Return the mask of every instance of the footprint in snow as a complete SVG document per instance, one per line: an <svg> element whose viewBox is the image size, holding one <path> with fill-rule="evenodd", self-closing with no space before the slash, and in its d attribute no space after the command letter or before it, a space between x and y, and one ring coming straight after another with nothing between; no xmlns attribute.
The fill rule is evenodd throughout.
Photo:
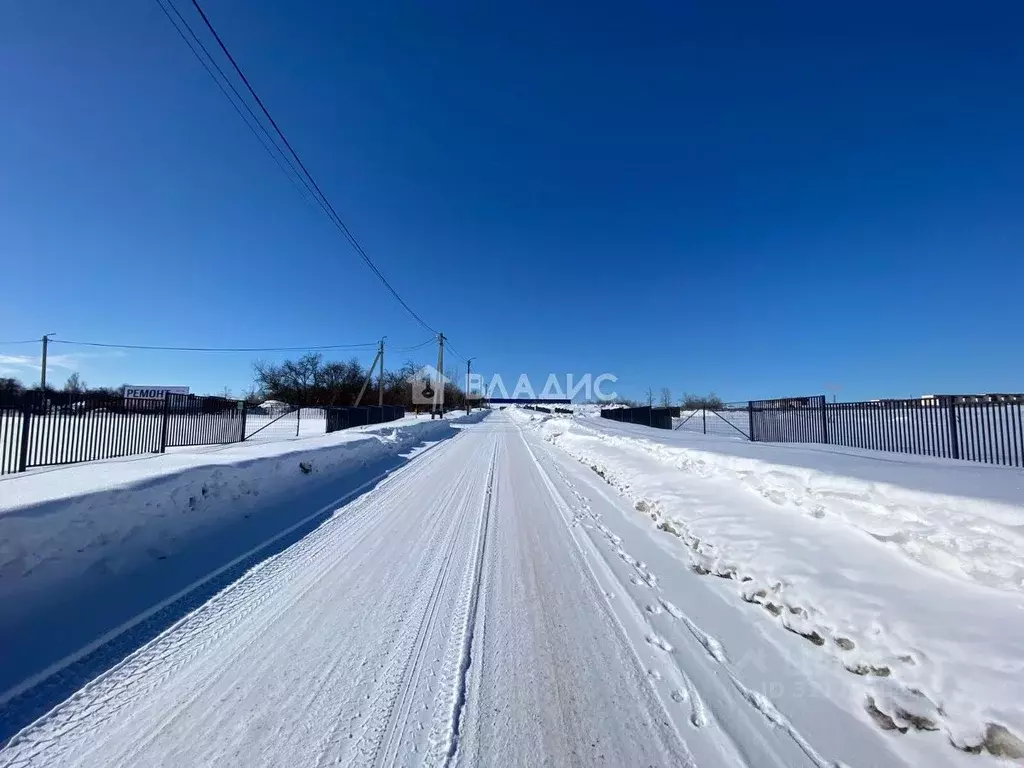
<svg viewBox="0 0 1024 768"><path fill-rule="evenodd" d="M645 640L650 644L666 652L670 652L673 650L673 646L666 640L659 635L653 632L649 633L651 634L646 635Z"/></svg>

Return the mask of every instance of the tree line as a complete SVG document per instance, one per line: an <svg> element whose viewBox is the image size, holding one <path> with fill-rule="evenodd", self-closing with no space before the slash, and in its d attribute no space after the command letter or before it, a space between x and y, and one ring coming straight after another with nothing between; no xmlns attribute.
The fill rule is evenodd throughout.
<svg viewBox="0 0 1024 768"><path fill-rule="evenodd" d="M345 361L325 361L320 353L308 353L297 359L274 363L257 360L253 364L254 386L239 398L255 404L271 399L300 407L353 406L365 382L370 379L362 404L376 404L378 400L379 375L376 370L372 372L356 358ZM723 407L723 401L714 392L704 395L685 393L674 401L670 388L662 387L657 397L652 387L648 387L642 401L621 399L617 402L630 406L678 406L685 410L716 409ZM88 387L76 371L70 375L61 389L47 385L45 398L58 406L81 398L116 399L123 397L124 387ZM384 371L384 403L413 409L412 385L423 366L407 360L398 370ZM465 408L466 397L457 371L450 369L446 372L445 405L455 408ZM29 389L14 377L0 377L0 402L18 403ZM230 389L224 388L217 396L233 399Z"/></svg>
<svg viewBox="0 0 1024 768"><path fill-rule="evenodd" d="M670 388L662 387L657 397L652 387L648 387L643 400L622 399L617 402L630 407L639 407L643 406L658 407L673 407L677 406L684 410L696 410L703 409L716 410L724 407L724 403L720 397L713 392L706 395L698 395L690 393L685 393L674 401Z"/></svg>
<svg viewBox="0 0 1024 768"><path fill-rule="evenodd" d="M377 404L380 381L380 373L368 370L356 357L346 361L325 361L319 353L308 353L297 359L276 363L258 361L254 363L255 390L249 395L256 403L274 399L293 406L308 407L349 406L354 404L367 379L369 383L362 401L362 405ZM384 404L413 408L413 382L418 382L421 389L424 384L418 374L423 366L407 360L398 370L385 370L383 377ZM445 375L449 382L445 385L444 400L446 407L463 408L466 401L464 390L456 383L459 373L450 369Z"/></svg>
<svg viewBox="0 0 1024 768"><path fill-rule="evenodd" d="M49 402L56 405L64 405L75 400L86 398L107 399L122 399L125 385L117 388L111 387L90 387L83 381L77 372L73 372L67 379L63 387L58 388L48 384L45 389L45 399ZM11 406L20 404L27 393L37 393L41 390L37 387L27 387L18 379L11 377L0 377L0 403Z"/></svg>

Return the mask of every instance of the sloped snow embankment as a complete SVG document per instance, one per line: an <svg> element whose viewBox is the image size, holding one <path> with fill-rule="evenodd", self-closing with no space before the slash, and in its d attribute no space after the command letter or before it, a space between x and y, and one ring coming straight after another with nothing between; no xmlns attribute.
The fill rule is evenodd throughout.
<svg viewBox="0 0 1024 768"><path fill-rule="evenodd" d="M162 559L174 555L183 538L243 513L256 502L300 492L318 481L325 481L452 434L449 421L409 420L312 438L265 444L242 444L71 466L0 479L0 600L46 591L84 573L124 570L140 559Z"/></svg>
<svg viewBox="0 0 1024 768"><path fill-rule="evenodd" d="M825 471L794 465L785 457L773 463L770 445L756 459L660 442L657 438L605 432L599 423L553 418L530 420L545 438L582 462L628 498L659 532L679 540L695 573L729 580L738 598L775 619L765 638L798 663L803 654L828 654L848 671L864 718L893 733L939 732L958 750L1024 759L1024 648L1024 495L1020 505L922 491L926 474L917 473L909 489L890 482L900 474L887 466L888 483L841 474L843 458L830 454ZM979 467L977 483L990 480L992 468ZM908 461L907 477L919 467Z"/></svg>

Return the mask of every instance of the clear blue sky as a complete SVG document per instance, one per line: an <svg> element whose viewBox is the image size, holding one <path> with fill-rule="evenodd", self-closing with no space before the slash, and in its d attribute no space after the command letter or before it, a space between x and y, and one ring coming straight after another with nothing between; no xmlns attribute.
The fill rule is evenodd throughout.
<svg viewBox="0 0 1024 768"><path fill-rule="evenodd" d="M486 374L616 373L621 393L638 398L647 385L740 398L814 393L839 383L841 400L938 392L1024 390L1021 301L1024 296L1024 8L1018 3L488 3L344 3L308 0L205 0L204 7L275 116L354 233L410 304ZM372 341L385 333L394 346L410 346L428 336L390 297L326 221L302 201L203 71L154 2L49 0L0 6L0 282L0 342L56 332L65 339L196 346L294 346ZM55 346L57 380L76 368L90 384L188 384L196 391L242 390L250 383L250 355L122 354ZM0 372L30 380L34 346L2 347ZM198 23L187 0L174 1Z"/></svg>

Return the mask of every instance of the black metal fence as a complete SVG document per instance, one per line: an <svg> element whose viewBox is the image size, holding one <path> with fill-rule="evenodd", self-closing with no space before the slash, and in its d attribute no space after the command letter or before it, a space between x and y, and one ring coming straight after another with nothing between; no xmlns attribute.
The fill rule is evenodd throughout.
<svg viewBox="0 0 1024 768"><path fill-rule="evenodd" d="M527 410L532 410L532 411L550 414L552 413L552 408L536 405L523 405L522 407Z"/></svg>
<svg viewBox="0 0 1024 768"><path fill-rule="evenodd" d="M213 397L168 394L165 402L164 435L161 442L161 452L167 447L190 446L239 442L245 438L246 404L242 401L236 401Z"/></svg>
<svg viewBox="0 0 1024 768"><path fill-rule="evenodd" d="M601 410L601 417L621 422L639 424L655 428L672 430L672 408L644 407L622 408L610 408Z"/></svg>
<svg viewBox="0 0 1024 768"><path fill-rule="evenodd" d="M979 396L963 395L948 395L922 399L825 404L825 412L829 444L976 461L987 463L1024 467L1024 394L996 394Z"/></svg>
<svg viewBox="0 0 1024 768"><path fill-rule="evenodd" d="M772 442L811 442L828 443L828 436L824 410L825 396L811 396L768 400L760 400L750 401L748 405L749 425L748 437L753 441Z"/></svg>
<svg viewBox="0 0 1024 768"><path fill-rule="evenodd" d="M1024 394L989 394L985 395L941 395L912 399L882 400L847 403L828 403L823 395L720 404L716 406L680 412L674 429L710 434L737 436L760 442L816 443L982 462L1000 465L1024 467ZM611 408L600 411L603 418L665 428L649 411L668 410L643 408Z"/></svg>
<svg viewBox="0 0 1024 768"><path fill-rule="evenodd" d="M163 400L99 397L86 397L57 405L40 393L28 393L12 401L0 403L0 474L20 472L34 467L65 464L154 452L163 452L168 447L227 443L241 440L245 429L245 410L242 403L221 398L184 395L169 395Z"/></svg>
<svg viewBox="0 0 1024 768"><path fill-rule="evenodd" d="M330 433L352 427L370 424L386 423L404 418L405 410L403 406L382 405L384 406L336 407L326 408L326 432Z"/></svg>
<svg viewBox="0 0 1024 768"><path fill-rule="evenodd" d="M66 464L149 453L161 453L171 447L235 443L245 440L276 439L331 432L351 426L388 422L405 417L402 406L375 406L359 408L292 408L288 406L267 408L221 398L170 394L163 400L83 397L55 403L38 392L31 392L0 403L0 475L21 472L34 467Z"/></svg>

